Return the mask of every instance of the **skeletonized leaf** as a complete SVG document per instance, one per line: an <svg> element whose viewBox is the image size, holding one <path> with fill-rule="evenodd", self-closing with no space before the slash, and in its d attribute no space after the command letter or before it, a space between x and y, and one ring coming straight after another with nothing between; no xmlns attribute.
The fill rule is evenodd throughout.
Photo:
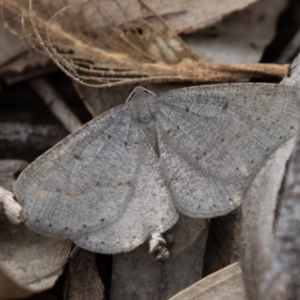
<svg viewBox="0 0 300 300"><path fill-rule="evenodd" d="M128 17L136 4L133 0L126 6L120 1L108 2L117 5L117 14L111 11L111 6L106 7L106 2L101 0L80 2L76 1L69 2L69 8L65 8L65 3L61 3L61 10L45 1L41 2L29 0L29 8L26 0L2 0L2 9L6 25L22 20L22 37L30 41L33 45L46 52L59 67L75 80L88 85L106 87L122 84L149 82L178 81L208 82L219 81L232 81L257 76L269 75L282 77L287 74L288 66L252 64L239 64L231 65L207 63L200 58L197 53L187 46L160 16L156 14L154 9L140 0L139 7L143 15L133 20ZM155 27L147 20L151 17L159 22L160 26ZM120 26L119 21L124 17L124 22Z"/></svg>
<svg viewBox="0 0 300 300"><path fill-rule="evenodd" d="M259 61L266 46L274 36L276 23L278 16L286 6L287 2L286 0L272 0L262 0L250 6L245 10L234 13L215 25L191 35L183 35L183 40L207 61L219 63L251 63ZM129 94L134 86L130 85L112 88L106 88L96 89L84 86L74 81L75 86L81 98L88 109L94 117L110 108L124 103L125 99L124 95ZM168 83L163 84L146 84L145 86L156 94L170 89L179 88L179 83L174 84Z"/></svg>

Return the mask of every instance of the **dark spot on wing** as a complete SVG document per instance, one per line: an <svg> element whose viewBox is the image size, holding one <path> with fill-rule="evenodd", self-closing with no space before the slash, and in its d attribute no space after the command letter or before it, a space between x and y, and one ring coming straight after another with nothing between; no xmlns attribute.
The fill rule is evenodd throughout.
<svg viewBox="0 0 300 300"><path fill-rule="evenodd" d="M223 107L222 108L222 109L226 109L228 107L228 103L225 103Z"/></svg>

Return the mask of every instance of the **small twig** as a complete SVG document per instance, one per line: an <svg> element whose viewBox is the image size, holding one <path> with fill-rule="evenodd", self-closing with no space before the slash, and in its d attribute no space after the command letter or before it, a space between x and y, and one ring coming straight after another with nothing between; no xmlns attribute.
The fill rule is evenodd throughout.
<svg viewBox="0 0 300 300"><path fill-rule="evenodd" d="M13 224L20 224L21 220L21 216L22 208L20 204L14 199L14 194L11 192L5 189L0 186L0 216L2 216L7 219Z"/></svg>
<svg viewBox="0 0 300 300"><path fill-rule="evenodd" d="M46 81L42 79L35 79L30 81L30 85L38 94L44 101L53 114L54 114L65 127L69 132L73 132L83 124L79 120L64 102L60 97Z"/></svg>

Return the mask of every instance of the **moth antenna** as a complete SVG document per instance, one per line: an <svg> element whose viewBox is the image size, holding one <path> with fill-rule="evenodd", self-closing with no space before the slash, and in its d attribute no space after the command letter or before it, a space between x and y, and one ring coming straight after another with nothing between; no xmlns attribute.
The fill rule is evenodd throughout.
<svg viewBox="0 0 300 300"><path fill-rule="evenodd" d="M142 86L136 86L129 95L128 98L127 98L125 103L127 103L131 98L137 91L143 91L148 93L154 96L156 96L156 94L155 94L149 90Z"/></svg>

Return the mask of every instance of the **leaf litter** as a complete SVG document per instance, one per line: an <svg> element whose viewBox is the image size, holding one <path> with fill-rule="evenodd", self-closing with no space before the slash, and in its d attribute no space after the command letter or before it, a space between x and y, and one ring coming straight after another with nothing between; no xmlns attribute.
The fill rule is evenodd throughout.
<svg viewBox="0 0 300 300"><path fill-rule="evenodd" d="M121 2L113 2L119 7L118 12L123 14L127 22L121 27L116 26L117 17L105 9L105 2L97 1L80 2L79 9L75 12L63 6L61 10L48 5L49 10L45 9L44 3L40 3L29 0L29 8L28 2L13 0L2 0L2 13L6 25L15 24L18 20L22 20L22 31L20 36L45 53L69 76L80 83L96 87L108 87L123 84L154 82L186 81L199 82L212 82L233 81L263 76L275 76L284 77L288 71L288 65L262 64L225 64L209 63L200 58L198 54L186 45L172 28L144 2L138 1L142 12L151 13L161 24L160 28L155 28L144 18L138 18L133 21L128 20L126 7L121 6ZM97 20L97 25L90 26L82 15L87 14L91 11L96 14L91 20Z"/></svg>

